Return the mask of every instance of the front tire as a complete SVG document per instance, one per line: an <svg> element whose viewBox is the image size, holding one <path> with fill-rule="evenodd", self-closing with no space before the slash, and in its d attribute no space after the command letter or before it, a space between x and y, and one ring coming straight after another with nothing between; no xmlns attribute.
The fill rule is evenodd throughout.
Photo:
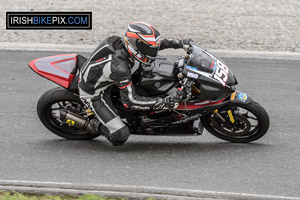
<svg viewBox="0 0 300 200"><path fill-rule="evenodd" d="M251 142L257 140L265 135L269 128L270 121L267 113L261 105L256 102L252 102L248 104L241 104L235 105L233 109L240 110L246 110L243 112L237 112L233 115L235 119L235 123L231 124L230 119L228 115L226 116L227 112L220 113L226 120L225 124L214 115L204 116L202 118L202 122L205 128L212 134L220 139L236 143L246 143ZM253 121L257 121L257 123L253 125ZM241 127L239 132L237 127ZM251 113L251 115L248 114Z"/></svg>
<svg viewBox="0 0 300 200"><path fill-rule="evenodd" d="M66 139L77 140L90 140L96 138L101 134L93 134L86 131L67 126L67 125L62 123L59 118L59 109L69 110L78 114L85 112L83 108L84 108L83 104L78 96L76 96L72 93L64 88L59 87L50 90L44 93L40 98L37 105L37 113L40 120L46 128L55 134L61 137Z"/></svg>

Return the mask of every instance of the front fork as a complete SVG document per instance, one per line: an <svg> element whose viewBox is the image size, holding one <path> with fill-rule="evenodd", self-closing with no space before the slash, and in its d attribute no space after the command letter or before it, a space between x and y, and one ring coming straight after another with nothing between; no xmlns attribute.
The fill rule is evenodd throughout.
<svg viewBox="0 0 300 200"><path fill-rule="evenodd" d="M218 109L217 109L213 111L214 116L220 119L223 123L227 123L227 120L219 113ZM233 124L234 124L235 120L234 115L233 117L232 111L230 108L228 111L227 109L227 114L229 118L230 123Z"/></svg>
<svg viewBox="0 0 300 200"><path fill-rule="evenodd" d="M243 104L248 104L252 102L253 101L251 97L250 98L247 94L240 92L233 92L230 96L230 100L228 104L229 105L222 109L222 111L226 111L228 118L226 115L226 119L220 114L218 109L216 109L211 113L224 124L233 125L236 121L236 120L234 116L234 113L232 108L236 105ZM202 127L201 126L202 124L200 120L200 123L201 125L198 124L198 126ZM203 129L202 132L200 133L203 133Z"/></svg>
<svg viewBox="0 0 300 200"><path fill-rule="evenodd" d="M214 110L213 113L213 114L223 122L225 123L230 122L228 123L234 124L235 120L234 116L231 109L234 105L241 104L247 104L252 102L253 101L251 97L250 98L247 94L240 92L233 92L230 96L230 103L232 104L226 111L229 118L228 122L221 114L220 114L218 109Z"/></svg>
<svg viewBox="0 0 300 200"><path fill-rule="evenodd" d="M233 92L230 96L230 102L228 108L227 106L226 112L228 116L229 120L228 118L227 120L220 114L218 109L215 109L212 113L215 117L219 119L224 123L234 124L236 120L232 109L235 106L233 105L243 104L247 104L252 102L253 101L251 97L247 96L247 94L239 92ZM193 122L193 128L197 135L202 135L204 130L204 127L201 121L201 118L198 119Z"/></svg>
<svg viewBox="0 0 300 200"><path fill-rule="evenodd" d="M224 120L224 117L219 113L218 109L217 109L213 111L213 114L218 118L224 123L227 122L225 118ZM231 123L233 124L235 121L234 117L232 113L232 110L230 109L226 111L228 112L227 113L229 117ZM236 92L233 92L230 97L230 101L234 101L236 96Z"/></svg>

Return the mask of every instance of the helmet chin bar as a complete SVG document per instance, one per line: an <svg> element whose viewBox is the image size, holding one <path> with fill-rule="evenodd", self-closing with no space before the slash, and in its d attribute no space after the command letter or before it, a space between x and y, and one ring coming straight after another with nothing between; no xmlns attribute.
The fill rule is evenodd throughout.
<svg viewBox="0 0 300 200"><path fill-rule="evenodd" d="M157 58L155 57L147 56L145 55L133 48L130 42L130 40L129 42L125 36L124 38L125 41L124 42L128 45L125 45L126 49L128 50L130 55L132 56L138 61L147 65L151 65L151 62L146 62L149 60L153 61ZM146 60L146 61L143 60L147 59Z"/></svg>
<svg viewBox="0 0 300 200"><path fill-rule="evenodd" d="M146 62L144 61L147 57L140 52L134 49L130 44L129 42L128 47L129 51L131 52L134 58L138 61L147 65L150 65L150 63L146 61Z"/></svg>
<svg viewBox="0 0 300 200"><path fill-rule="evenodd" d="M136 60L147 65L151 65L151 63L149 62L147 62L149 59L144 55L138 52L136 53L138 54L133 54ZM146 61L143 61L145 60L146 58ZM142 55L144 56L141 56Z"/></svg>
<svg viewBox="0 0 300 200"><path fill-rule="evenodd" d="M135 51L138 53L134 54L133 54L136 59L137 60L142 63L146 64L147 65L151 65L151 64L156 58L157 57L152 57L147 55L147 56L138 51ZM143 60L147 59L146 60L146 61Z"/></svg>

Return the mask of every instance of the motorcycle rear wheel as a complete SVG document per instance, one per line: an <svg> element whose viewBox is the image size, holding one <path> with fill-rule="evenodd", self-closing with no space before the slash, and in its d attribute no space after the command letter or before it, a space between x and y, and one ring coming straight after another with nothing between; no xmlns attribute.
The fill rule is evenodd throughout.
<svg viewBox="0 0 300 200"><path fill-rule="evenodd" d="M236 121L232 124L230 124L230 120L228 115L226 116L226 112L222 115L226 120L228 122L223 122L213 115L209 116L203 116L202 119L203 126L213 135L223 140L228 141L235 143L246 143L251 142L257 140L265 135L269 128L270 121L267 113L263 107L259 104L255 102L252 102L248 104L241 104L237 105L233 108L237 112L233 115Z"/></svg>
<svg viewBox="0 0 300 200"><path fill-rule="evenodd" d="M40 98L37 105L37 113L40 120L46 128L55 134L63 138L73 140L90 140L96 138L101 134L93 134L86 131L71 127L66 124L62 123L59 118L59 109L68 110L80 114L80 112L83 112L83 104L78 96L76 96L71 92L63 88L59 87L50 90L44 93Z"/></svg>

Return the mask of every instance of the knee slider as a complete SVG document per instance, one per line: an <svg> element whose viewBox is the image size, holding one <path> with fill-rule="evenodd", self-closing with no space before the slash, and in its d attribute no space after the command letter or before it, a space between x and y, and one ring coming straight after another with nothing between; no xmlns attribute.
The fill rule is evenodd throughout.
<svg viewBox="0 0 300 200"><path fill-rule="evenodd" d="M129 128L126 126L125 126L120 129L116 131L115 132L110 134L110 140L113 144L122 143L122 144L127 141L128 137L129 139L130 133Z"/></svg>

